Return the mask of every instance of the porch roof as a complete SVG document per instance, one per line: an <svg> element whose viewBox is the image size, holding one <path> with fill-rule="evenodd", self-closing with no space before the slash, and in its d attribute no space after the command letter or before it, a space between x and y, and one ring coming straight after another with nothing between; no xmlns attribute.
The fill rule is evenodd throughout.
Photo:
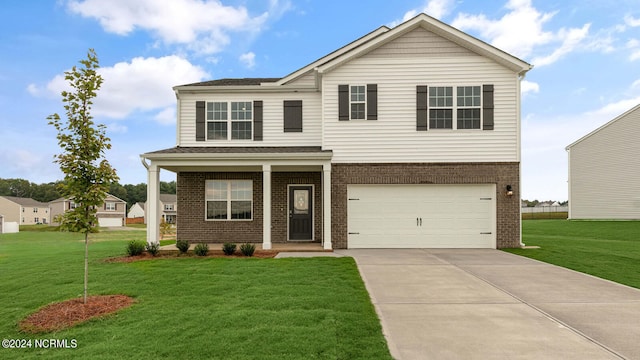
<svg viewBox="0 0 640 360"><path fill-rule="evenodd" d="M310 170L309 166L318 167L330 163L333 155L332 150L324 150L320 147L312 146L294 146L292 147L176 147L147 153L140 155L145 167L149 166L146 162L147 160L161 168L172 171L200 171L204 168L211 168L216 167L218 171L229 171L233 169L237 171L252 171L261 170L263 165L272 165L278 167L278 171L291 170L305 171Z"/></svg>

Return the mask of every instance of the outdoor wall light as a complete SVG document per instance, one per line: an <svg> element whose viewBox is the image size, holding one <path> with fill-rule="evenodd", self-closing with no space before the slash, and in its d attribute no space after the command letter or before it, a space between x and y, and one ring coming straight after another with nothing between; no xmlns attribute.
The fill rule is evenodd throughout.
<svg viewBox="0 0 640 360"><path fill-rule="evenodd" d="M507 185L506 188L506 195L508 196L512 196L513 194L513 189L511 185Z"/></svg>

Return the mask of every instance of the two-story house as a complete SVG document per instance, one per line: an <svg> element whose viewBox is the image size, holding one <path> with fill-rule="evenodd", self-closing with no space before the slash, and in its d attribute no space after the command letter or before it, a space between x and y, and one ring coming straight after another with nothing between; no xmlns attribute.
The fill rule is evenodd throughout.
<svg viewBox="0 0 640 360"><path fill-rule="evenodd" d="M126 202L123 200L111 194L106 194L106 197L102 206L99 206L96 210L96 216L98 220L98 226L103 227L121 227L126 225L125 221L126 215ZM50 202L51 212L52 213L51 220L52 225L59 225L55 220L56 216L75 208L76 205L72 198L60 198Z"/></svg>
<svg viewBox="0 0 640 360"><path fill-rule="evenodd" d="M50 207L47 203L43 203L30 198L7 196L0 196L0 215L3 215L5 222L14 222L20 225L46 224L50 223L51 217Z"/></svg>
<svg viewBox="0 0 640 360"><path fill-rule="evenodd" d="M168 223L172 224L176 224L177 214L177 195L173 194L159 194L159 205L161 213L161 218ZM145 208L146 206L145 202L138 202L130 208L127 217L130 218L144 218L144 223L147 224Z"/></svg>
<svg viewBox="0 0 640 360"><path fill-rule="evenodd" d="M163 169L177 173L177 203L180 210L177 238L194 242L257 242L267 249L274 243L305 241L322 243L324 248L503 248L520 246L520 82L532 65L426 15L422 14L391 29L384 26L282 78L223 79L173 87L177 97L177 147L141 154L148 171L148 242L158 242L159 206L159 170Z"/></svg>

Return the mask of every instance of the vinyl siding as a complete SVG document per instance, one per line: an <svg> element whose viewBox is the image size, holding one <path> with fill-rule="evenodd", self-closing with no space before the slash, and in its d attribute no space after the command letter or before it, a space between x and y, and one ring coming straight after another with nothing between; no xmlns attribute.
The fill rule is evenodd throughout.
<svg viewBox="0 0 640 360"><path fill-rule="evenodd" d="M420 27L388 43L377 48L366 55L369 58L395 58L399 55L403 57L440 57L463 56L474 56L474 53L458 45Z"/></svg>
<svg viewBox="0 0 640 360"><path fill-rule="evenodd" d="M21 223L21 206L3 197L0 197L0 215L4 215L4 222L16 222Z"/></svg>
<svg viewBox="0 0 640 360"><path fill-rule="evenodd" d="M179 146L236 146L240 147L247 146L321 146L321 106L319 93L258 93L236 94L182 94L179 102L181 118L179 132ZM196 141L195 114L195 103L199 100L208 102L217 101L246 101L263 100L263 141L242 140L216 141ZM285 133L283 116L284 108L283 104L284 100L303 100L303 131L295 133Z"/></svg>
<svg viewBox="0 0 640 360"><path fill-rule="evenodd" d="M315 74L313 70L311 70L306 73L295 79L286 83L287 86L304 87L315 87L316 83Z"/></svg>
<svg viewBox="0 0 640 360"><path fill-rule="evenodd" d="M640 161L640 141L640 107L635 110L612 122L570 147L569 152L569 195L570 217L574 219L640 219Z"/></svg>
<svg viewBox="0 0 640 360"><path fill-rule="evenodd" d="M517 75L491 60L478 56L424 58L411 56L391 58L372 58L364 55L323 76L324 125L324 148L333 150L333 163L362 162L372 163L399 162L508 162L519 161L519 134L517 102L519 98ZM416 131L416 85L439 86L466 86L494 84L495 130L442 130ZM378 121L338 121L338 84L363 84L376 83L378 87Z"/></svg>

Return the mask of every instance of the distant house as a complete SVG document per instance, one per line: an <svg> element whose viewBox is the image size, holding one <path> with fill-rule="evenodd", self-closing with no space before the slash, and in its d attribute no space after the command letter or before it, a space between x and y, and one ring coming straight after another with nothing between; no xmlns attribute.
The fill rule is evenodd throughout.
<svg viewBox="0 0 640 360"><path fill-rule="evenodd" d="M145 203L143 202L137 202L130 208L126 218L128 218L132 219L133 218L144 218L145 216Z"/></svg>
<svg viewBox="0 0 640 360"><path fill-rule="evenodd" d="M640 219L640 140L640 104L612 120L566 147L569 160L569 219Z"/></svg>
<svg viewBox="0 0 640 360"><path fill-rule="evenodd" d="M98 223L100 227L121 227L125 225L126 209L126 202L108 193L102 206L97 209L96 215L98 219ZM60 198L49 203L51 210L52 225L57 225L59 224L52 220L58 215L75 208L76 205L71 198Z"/></svg>
<svg viewBox="0 0 640 360"><path fill-rule="evenodd" d="M0 213L4 218L4 222L15 222L21 225L48 224L51 219L51 212L49 204L40 202L30 198L15 197L9 196L0 196Z"/></svg>
<svg viewBox="0 0 640 360"><path fill-rule="evenodd" d="M161 194L159 195L161 214L161 218L165 220L167 223L176 224L177 218L177 195L173 194ZM134 218L145 217L145 222L146 224L145 202L138 202L131 207L127 216L129 218Z"/></svg>

